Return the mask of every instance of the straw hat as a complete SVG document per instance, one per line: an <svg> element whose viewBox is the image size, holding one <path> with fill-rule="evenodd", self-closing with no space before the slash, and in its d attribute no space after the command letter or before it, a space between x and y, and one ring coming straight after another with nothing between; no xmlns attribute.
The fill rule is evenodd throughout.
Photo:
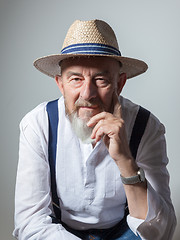
<svg viewBox="0 0 180 240"><path fill-rule="evenodd" d="M115 34L111 27L105 22L101 20L97 20L85 21L76 20L70 27L65 38L63 46L60 54L52 55L43 57L35 60L34 65L38 70L47 75L51 77L55 77L56 75L60 74L60 62L65 59L72 57L91 56L105 56L113 58L121 62L122 64L121 72L127 73L127 78L131 78L143 73L147 70L148 67L146 63L140 60L125 57L121 56Z"/></svg>

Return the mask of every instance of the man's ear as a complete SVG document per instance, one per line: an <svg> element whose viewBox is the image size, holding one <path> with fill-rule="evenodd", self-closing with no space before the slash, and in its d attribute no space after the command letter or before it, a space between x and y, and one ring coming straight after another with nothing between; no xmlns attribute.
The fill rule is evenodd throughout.
<svg viewBox="0 0 180 240"><path fill-rule="evenodd" d="M127 73L122 73L119 75L119 79L117 83L117 92L118 96L119 96L125 84L127 79L126 74Z"/></svg>
<svg viewBox="0 0 180 240"><path fill-rule="evenodd" d="M62 77L60 75L56 75L55 78L56 83L62 94L64 97L64 91L63 86Z"/></svg>

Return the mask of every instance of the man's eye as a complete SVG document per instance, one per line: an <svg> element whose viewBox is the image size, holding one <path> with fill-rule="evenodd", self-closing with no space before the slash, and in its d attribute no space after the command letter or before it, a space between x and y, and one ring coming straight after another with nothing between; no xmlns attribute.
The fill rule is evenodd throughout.
<svg viewBox="0 0 180 240"><path fill-rule="evenodd" d="M81 78L75 77L70 79L70 84L76 87L80 86L82 84L83 80Z"/></svg>
<svg viewBox="0 0 180 240"><path fill-rule="evenodd" d="M106 87L109 83L110 82L106 79L102 78L98 78L97 80L96 78L96 85L100 87Z"/></svg>
<svg viewBox="0 0 180 240"><path fill-rule="evenodd" d="M81 79L79 78L74 78L71 80L73 80L77 82L77 81L81 81Z"/></svg>

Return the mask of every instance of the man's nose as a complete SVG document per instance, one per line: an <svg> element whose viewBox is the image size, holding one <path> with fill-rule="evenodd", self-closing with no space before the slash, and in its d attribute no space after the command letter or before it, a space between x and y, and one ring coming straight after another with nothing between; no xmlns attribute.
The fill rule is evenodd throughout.
<svg viewBox="0 0 180 240"><path fill-rule="evenodd" d="M87 79L89 80L85 80L81 89L80 96L85 100L89 100L96 97L97 95L97 89L94 83L93 83L91 79Z"/></svg>

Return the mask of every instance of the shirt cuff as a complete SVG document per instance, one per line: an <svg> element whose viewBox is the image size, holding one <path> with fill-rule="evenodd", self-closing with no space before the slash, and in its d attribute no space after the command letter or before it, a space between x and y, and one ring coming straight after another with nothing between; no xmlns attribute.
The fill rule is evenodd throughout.
<svg viewBox="0 0 180 240"><path fill-rule="evenodd" d="M127 222L130 228L134 233L137 237L137 229L139 226L140 225L145 221L142 219L135 218L129 215L127 217Z"/></svg>

